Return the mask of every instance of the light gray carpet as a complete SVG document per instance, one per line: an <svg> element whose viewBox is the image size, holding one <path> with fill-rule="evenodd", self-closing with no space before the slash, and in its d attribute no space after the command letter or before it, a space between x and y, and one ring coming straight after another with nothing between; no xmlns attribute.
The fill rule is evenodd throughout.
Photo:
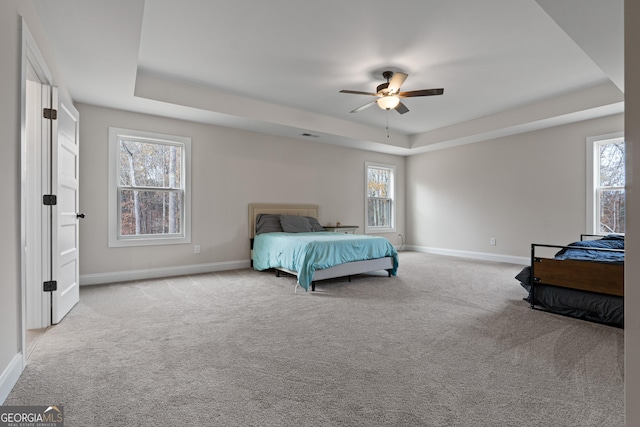
<svg viewBox="0 0 640 427"><path fill-rule="evenodd" d="M355 277L351 283L341 279L320 283L315 294L293 293L294 278L245 270L81 288L81 301L62 322L45 333L5 405L64 405L66 426L439 426L623 426L623 330L531 310L522 299L526 294L513 277L519 270L519 266L407 252L400 254L399 276L371 275Z"/></svg>

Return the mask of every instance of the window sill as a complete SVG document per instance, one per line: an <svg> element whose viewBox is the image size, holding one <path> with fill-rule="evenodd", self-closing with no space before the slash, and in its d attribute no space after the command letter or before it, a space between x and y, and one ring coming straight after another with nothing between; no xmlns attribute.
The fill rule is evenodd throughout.
<svg viewBox="0 0 640 427"><path fill-rule="evenodd" d="M158 237L156 238L142 238L120 239L109 239L108 247L128 247L151 246L156 246L180 244L191 244L191 237Z"/></svg>
<svg viewBox="0 0 640 427"><path fill-rule="evenodd" d="M393 233L397 232L395 228L365 228L365 234L378 234Z"/></svg>

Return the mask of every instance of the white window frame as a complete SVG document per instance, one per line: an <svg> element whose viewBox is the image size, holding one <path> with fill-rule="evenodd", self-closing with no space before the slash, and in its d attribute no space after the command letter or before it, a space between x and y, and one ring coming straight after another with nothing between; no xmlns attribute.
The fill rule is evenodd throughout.
<svg viewBox="0 0 640 427"><path fill-rule="evenodd" d="M397 231L396 230L396 166L392 165L370 162L365 162L364 181L364 189L365 193L364 208L365 216L364 221L365 227L365 234L389 233ZM369 205L368 202L369 198L368 193L368 172L370 168L379 168L391 170L390 198L391 202L391 226L369 226L368 221L368 209Z"/></svg>
<svg viewBox="0 0 640 427"><path fill-rule="evenodd" d="M624 131L614 133L590 137L587 138L586 158L587 162L586 167L587 179L586 192L586 230L587 234L605 235L610 233L599 232L599 218L600 206L598 194L599 173L599 146L603 144L624 141Z"/></svg>
<svg viewBox="0 0 640 427"><path fill-rule="evenodd" d="M109 127L109 164L108 231L109 235L108 242L108 247L124 247L162 245L191 243L191 138L187 137L171 135L128 129ZM181 168L182 200L183 205L181 209L182 216L181 221L181 232L177 234L165 235L148 235L126 236L121 235L120 230L119 176L120 158L119 141L124 138L153 143L179 145L182 149L181 159L183 163Z"/></svg>

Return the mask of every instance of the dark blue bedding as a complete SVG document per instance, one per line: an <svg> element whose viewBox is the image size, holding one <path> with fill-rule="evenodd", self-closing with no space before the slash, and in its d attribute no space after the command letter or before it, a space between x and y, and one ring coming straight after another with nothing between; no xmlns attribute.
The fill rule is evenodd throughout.
<svg viewBox="0 0 640 427"><path fill-rule="evenodd" d="M555 258L563 260L568 259L607 262L624 263L624 252L611 251L605 250L596 250L599 249L607 249L624 250L624 236L616 235L610 235L598 240L585 240L572 243L568 246L572 248L564 248L555 255Z"/></svg>

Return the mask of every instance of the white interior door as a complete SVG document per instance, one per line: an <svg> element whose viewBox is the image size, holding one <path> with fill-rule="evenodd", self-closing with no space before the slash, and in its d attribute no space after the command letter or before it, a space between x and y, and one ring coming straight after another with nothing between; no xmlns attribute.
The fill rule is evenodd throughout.
<svg viewBox="0 0 640 427"><path fill-rule="evenodd" d="M53 324L59 323L79 300L79 156L79 115L76 109L69 102L61 101L57 113L57 120L53 120L52 141L52 189L57 198L56 204L52 208L52 277L57 283L57 290L52 292L51 305L51 320ZM57 103L57 92L54 87L53 100L53 106Z"/></svg>

